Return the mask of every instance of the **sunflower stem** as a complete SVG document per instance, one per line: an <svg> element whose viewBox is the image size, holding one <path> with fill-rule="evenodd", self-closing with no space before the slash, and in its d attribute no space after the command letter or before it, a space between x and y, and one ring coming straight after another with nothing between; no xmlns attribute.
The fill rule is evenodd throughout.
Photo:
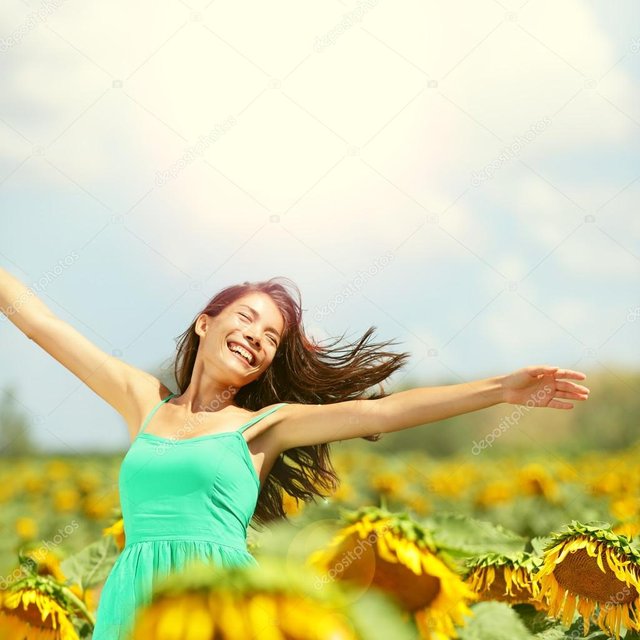
<svg viewBox="0 0 640 640"><path fill-rule="evenodd" d="M91 624L92 628L95 627L95 618L88 609L85 603L79 598L66 586L62 586L61 590L64 594L74 605L77 609L81 611L86 620Z"/></svg>

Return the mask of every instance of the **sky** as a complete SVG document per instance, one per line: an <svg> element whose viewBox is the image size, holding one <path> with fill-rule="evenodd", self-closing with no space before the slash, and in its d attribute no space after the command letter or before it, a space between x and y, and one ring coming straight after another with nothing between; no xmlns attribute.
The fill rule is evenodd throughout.
<svg viewBox="0 0 640 640"><path fill-rule="evenodd" d="M240 3L228 1L98 2L5 0L0 7L0 265L34 289L49 308L101 348L148 372L171 366L175 342L211 297L226 285L278 276L290 277L301 289L305 329L318 340L342 334L352 342L374 325L378 340L396 340L396 351L411 351L411 361L389 381L428 385L459 382L506 373L531 364L551 364L591 373L637 367L640 354L640 217L637 212L640 189L640 8L629 0L612 7L596 2L525 0L466 0L454 3L359 1ZM10 387L40 446L63 452L126 449L129 435L119 414L2 316L0 320L1 387Z"/></svg>

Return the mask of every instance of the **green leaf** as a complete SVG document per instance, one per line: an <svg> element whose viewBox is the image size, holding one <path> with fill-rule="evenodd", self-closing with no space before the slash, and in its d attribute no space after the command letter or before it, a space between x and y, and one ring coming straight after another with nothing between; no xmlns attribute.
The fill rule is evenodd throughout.
<svg viewBox="0 0 640 640"><path fill-rule="evenodd" d="M535 640L563 640L577 637L582 638L582 633L578 636L572 636L568 635L567 629L560 624L556 623L551 625L546 629L534 635Z"/></svg>
<svg viewBox="0 0 640 640"><path fill-rule="evenodd" d="M467 617L467 625L458 629L460 640L534 640L536 636L531 634L518 615L508 604L495 601L475 603L471 608L475 616Z"/></svg>
<svg viewBox="0 0 640 640"><path fill-rule="evenodd" d="M461 513L439 513L419 521L423 526L431 530L437 545L455 551L465 554L474 555L491 552L507 554L511 552L523 550L527 541L524 537L506 529L500 525L485 521L475 519Z"/></svg>
<svg viewBox="0 0 640 640"><path fill-rule="evenodd" d="M77 553L66 558L60 565L63 572L72 584L79 584L83 590L98 585L106 579L120 552L112 536L104 536L87 546Z"/></svg>
<svg viewBox="0 0 640 640"><path fill-rule="evenodd" d="M393 638L393 640L414 640L417 636L417 628L412 615L403 615L402 611L389 596L375 589L370 589L365 594L353 599L348 608L349 617L354 623L360 637L364 640L376 640L380 638Z"/></svg>
<svg viewBox="0 0 640 640"><path fill-rule="evenodd" d="M517 604L512 606L513 610L518 614L523 623L536 638L540 637L546 640L551 640L555 639L554 630L557 626L564 634L563 628L559 625L558 621L552 619L542 612L535 609L532 605L526 604ZM543 634L548 632L550 634L548 638Z"/></svg>
<svg viewBox="0 0 640 640"><path fill-rule="evenodd" d="M80 638L90 638L93 628L91 624L84 620L74 619L74 625L78 634Z"/></svg>
<svg viewBox="0 0 640 640"><path fill-rule="evenodd" d="M583 620L579 616L574 623L568 628L566 627L557 620L550 618L530 605L515 605L513 608L518 614L525 625L533 635L536 640L575 640L579 639L584 640L610 640L610 636L591 624L590 631L586 636L583 636Z"/></svg>
<svg viewBox="0 0 640 640"><path fill-rule="evenodd" d="M611 640L614 636L606 633L597 627L591 624L589 633L585 636L583 636L583 622L582 618L579 618L570 626L568 630L565 630L565 636L561 637L572 638L579 638L582 640Z"/></svg>
<svg viewBox="0 0 640 640"><path fill-rule="evenodd" d="M552 539L551 536L538 536L531 539L530 542L531 547L534 554L540 556L542 555L546 546L549 545Z"/></svg>

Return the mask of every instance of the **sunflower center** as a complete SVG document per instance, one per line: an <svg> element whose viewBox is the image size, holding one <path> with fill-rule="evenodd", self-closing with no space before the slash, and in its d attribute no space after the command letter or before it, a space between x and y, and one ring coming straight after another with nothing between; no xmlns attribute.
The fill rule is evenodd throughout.
<svg viewBox="0 0 640 640"><path fill-rule="evenodd" d="M595 557L591 557L584 548L568 554L562 562L554 569L553 573L559 585L566 590L580 596L590 598L600 603L610 602L614 605L631 603L638 597L638 593L634 585L627 585L618 579L607 564L606 559L603 563L605 570L604 574L598 566Z"/></svg>
<svg viewBox="0 0 640 640"><path fill-rule="evenodd" d="M405 610L413 612L424 608L431 604L441 590L440 578L424 573L417 575L401 562L390 562L379 556L376 550L377 532L372 531L366 541L353 532L343 540L335 553L330 566L330 572L335 578L342 579L366 587L372 584L398 600Z"/></svg>
<svg viewBox="0 0 640 640"><path fill-rule="evenodd" d="M42 613L39 607L34 603L30 601L25 610L23 603L20 603L18 607L9 611L5 610L4 613L16 618L36 629L54 629L52 620L53 616L53 612L47 616L45 620L42 619Z"/></svg>
<svg viewBox="0 0 640 640"><path fill-rule="evenodd" d="M502 571L497 571L493 582L485 595L490 599L506 602L516 603L521 602L528 602L531 598L531 593L527 590L520 587L512 582L511 587L511 594L506 592L507 588L506 581Z"/></svg>
<svg viewBox="0 0 640 640"><path fill-rule="evenodd" d="M417 577L410 569L400 563L391 563L381 558L377 558L373 583L380 588L397 599L406 611L417 611L426 607L433 601L440 591L440 579L424 573Z"/></svg>

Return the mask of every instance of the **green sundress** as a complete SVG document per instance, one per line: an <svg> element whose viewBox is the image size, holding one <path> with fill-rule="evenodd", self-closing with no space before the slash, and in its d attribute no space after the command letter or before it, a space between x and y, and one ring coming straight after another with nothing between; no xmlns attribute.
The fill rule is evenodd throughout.
<svg viewBox="0 0 640 640"><path fill-rule="evenodd" d="M177 394L171 393L152 409L122 461L119 476L119 492L125 531L125 544L103 586L97 611L93 640L121 640L126 638L131 628L136 608L149 602L153 585L159 578L179 570L192 560L201 560L224 566L259 565L246 547L246 533L258 499L260 484L243 432L249 427L286 404L282 403L264 412L233 431L182 439L170 439L143 432L149 421L160 406Z"/></svg>

